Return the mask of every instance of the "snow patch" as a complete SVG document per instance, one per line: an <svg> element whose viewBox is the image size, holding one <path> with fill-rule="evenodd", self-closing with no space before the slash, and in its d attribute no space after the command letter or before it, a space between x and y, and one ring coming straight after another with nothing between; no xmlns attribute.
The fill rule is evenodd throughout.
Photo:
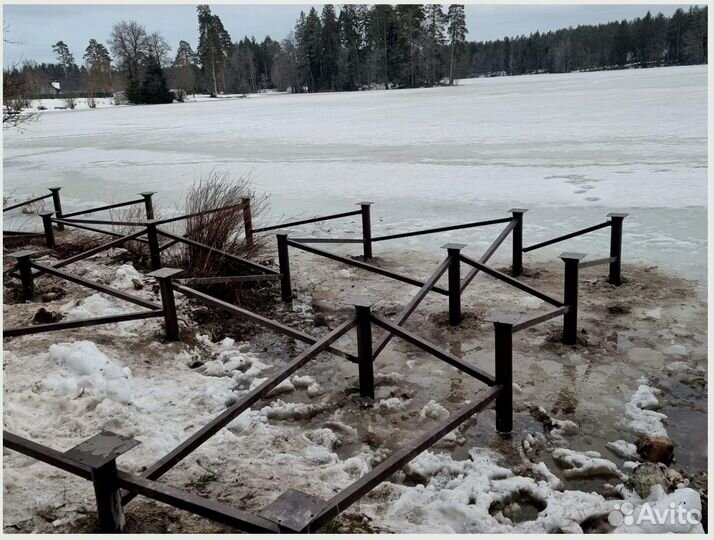
<svg viewBox="0 0 714 540"><path fill-rule="evenodd" d="M50 374L43 382L44 386L59 395L67 395L75 397L85 391L89 391L99 400L107 399L128 405L132 400L132 391L131 372L128 367L122 367L113 362L90 341L79 341L72 343L64 343L51 345L49 349L49 359L65 369L62 374Z"/></svg>

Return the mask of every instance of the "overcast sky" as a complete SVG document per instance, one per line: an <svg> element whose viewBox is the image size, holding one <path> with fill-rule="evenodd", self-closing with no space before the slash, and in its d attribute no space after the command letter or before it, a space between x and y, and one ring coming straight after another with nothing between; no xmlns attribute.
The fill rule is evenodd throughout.
<svg viewBox="0 0 714 540"><path fill-rule="evenodd" d="M77 63L81 63L88 40L93 38L106 43L113 24L123 19L133 19L146 26L149 31L160 31L175 50L179 40L187 40L195 49L197 42L197 25L195 5L5 5L3 11L6 31L3 57L5 65L27 59L43 62L55 62L51 48L53 43L62 40L69 45ZM671 5L471 5L466 5L468 39L478 41L574 26L642 16L649 10L669 15L679 6ZM260 41L268 34L272 39L282 40L293 28L300 11L309 9L311 5L212 5L212 11L220 16L234 42L246 35L255 37Z"/></svg>

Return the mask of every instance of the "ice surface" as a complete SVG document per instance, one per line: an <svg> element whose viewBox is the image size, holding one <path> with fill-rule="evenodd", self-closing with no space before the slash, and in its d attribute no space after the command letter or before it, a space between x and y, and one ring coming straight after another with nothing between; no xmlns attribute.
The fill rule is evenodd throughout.
<svg viewBox="0 0 714 540"><path fill-rule="evenodd" d="M274 222L283 217L317 215L352 209L359 200L373 200L373 235L501 216L514 205L533 208L526 216L525 241L528 245L602 220L609 211L631 212L624 226L626 261L646 261L681 271L703 280L706 274L707 66L691 66L636 70L474 79L446 88L309 95L274 95L161 106L136 106L46 114L21 132L6 129L4 147L5 194L39 193L50 183L62 186L68 212L83 201L128 200L140 191L155 190L159 204L170 209L197 177L217 167L238 175L250 174L258 190L271 194L273 216L264 220ZM376 244L375 253L398 246L437 251L444 242L466 242L473 254L483 250L496 233L497 226ZM568 250L589 253L592 257L607 255L608 233L601 231L529 254L551 257ZM333 235L357 235L358 218L328 223ZM320 227L301 229L320 232Z"/></svg>

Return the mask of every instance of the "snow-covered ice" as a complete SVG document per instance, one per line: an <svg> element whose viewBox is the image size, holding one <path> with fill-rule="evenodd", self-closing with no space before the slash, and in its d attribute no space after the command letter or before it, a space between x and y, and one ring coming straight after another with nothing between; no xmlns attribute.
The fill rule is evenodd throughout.
<svg viewBox="0 0 714 540"><path fill-rule="evenodd" d="M374 235L502 216L511 207L528 207L524 239L528 245L602 220L609 211L630 211L624 229L625 258L663 265L703 280L706 258L707 120L707 66L691 66L636 70L473 79L448 88L305 95L272 95L159 106L134 106L46 114L20 132L8 129L4 134L5 195L39 193L50 184L62 186L68 210L86 201L129 200L141 191L155 190L159 206L170 210L196 178L216 168L251 177L258 191L271 194L272 222L284 217L321 215L353 208L356 201L373 200ZM374 246L377 254L394 246L419 247L436 252L444 242L464 242L477 253L494 237L492 227L402 240ZM594 257L607 255L608 235L601 232L543 249L543 255L554 256L563 251L583 251ZM360 225L354 218L329 223L332 233L354 234Z"/></svg>

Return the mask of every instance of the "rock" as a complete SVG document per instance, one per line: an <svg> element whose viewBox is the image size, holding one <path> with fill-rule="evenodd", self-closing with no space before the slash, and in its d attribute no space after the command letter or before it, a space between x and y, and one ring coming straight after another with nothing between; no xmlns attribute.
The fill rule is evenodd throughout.
<svg viewBox="0 0 714 540"><path fill-rule="evenodd" d="M626 487L636 492L641 498L645 499L649 496L653 486L660 485L664 488L665 492L669 491L670 483L665 476L659 465L652 463L642 463L633 470L625 484Z"/></svg>
<svg viewBox="0 0 714 540"><path fill-rule="evenodd" d="M636 443L638 455L645 460L654 463L663 463L667 465L672 461L674 450L674 443L668 437L660 436L650 436L639 439Z"/></svg>
<svg viewBox="0 0 714 540"><path fill-rule="evenodd" d="M35 314L32 319L33 323L38 324L44 324L53 323L61 320L62 316L60 313L46 310L45 308L41 307Z"/></svg>
<svg viewBox="0 0 714 540"><path fill-rule="evenodd" d="M139 290L143 289L144 286L140 279L132 278L132 283L135 290Z"/></svg>

